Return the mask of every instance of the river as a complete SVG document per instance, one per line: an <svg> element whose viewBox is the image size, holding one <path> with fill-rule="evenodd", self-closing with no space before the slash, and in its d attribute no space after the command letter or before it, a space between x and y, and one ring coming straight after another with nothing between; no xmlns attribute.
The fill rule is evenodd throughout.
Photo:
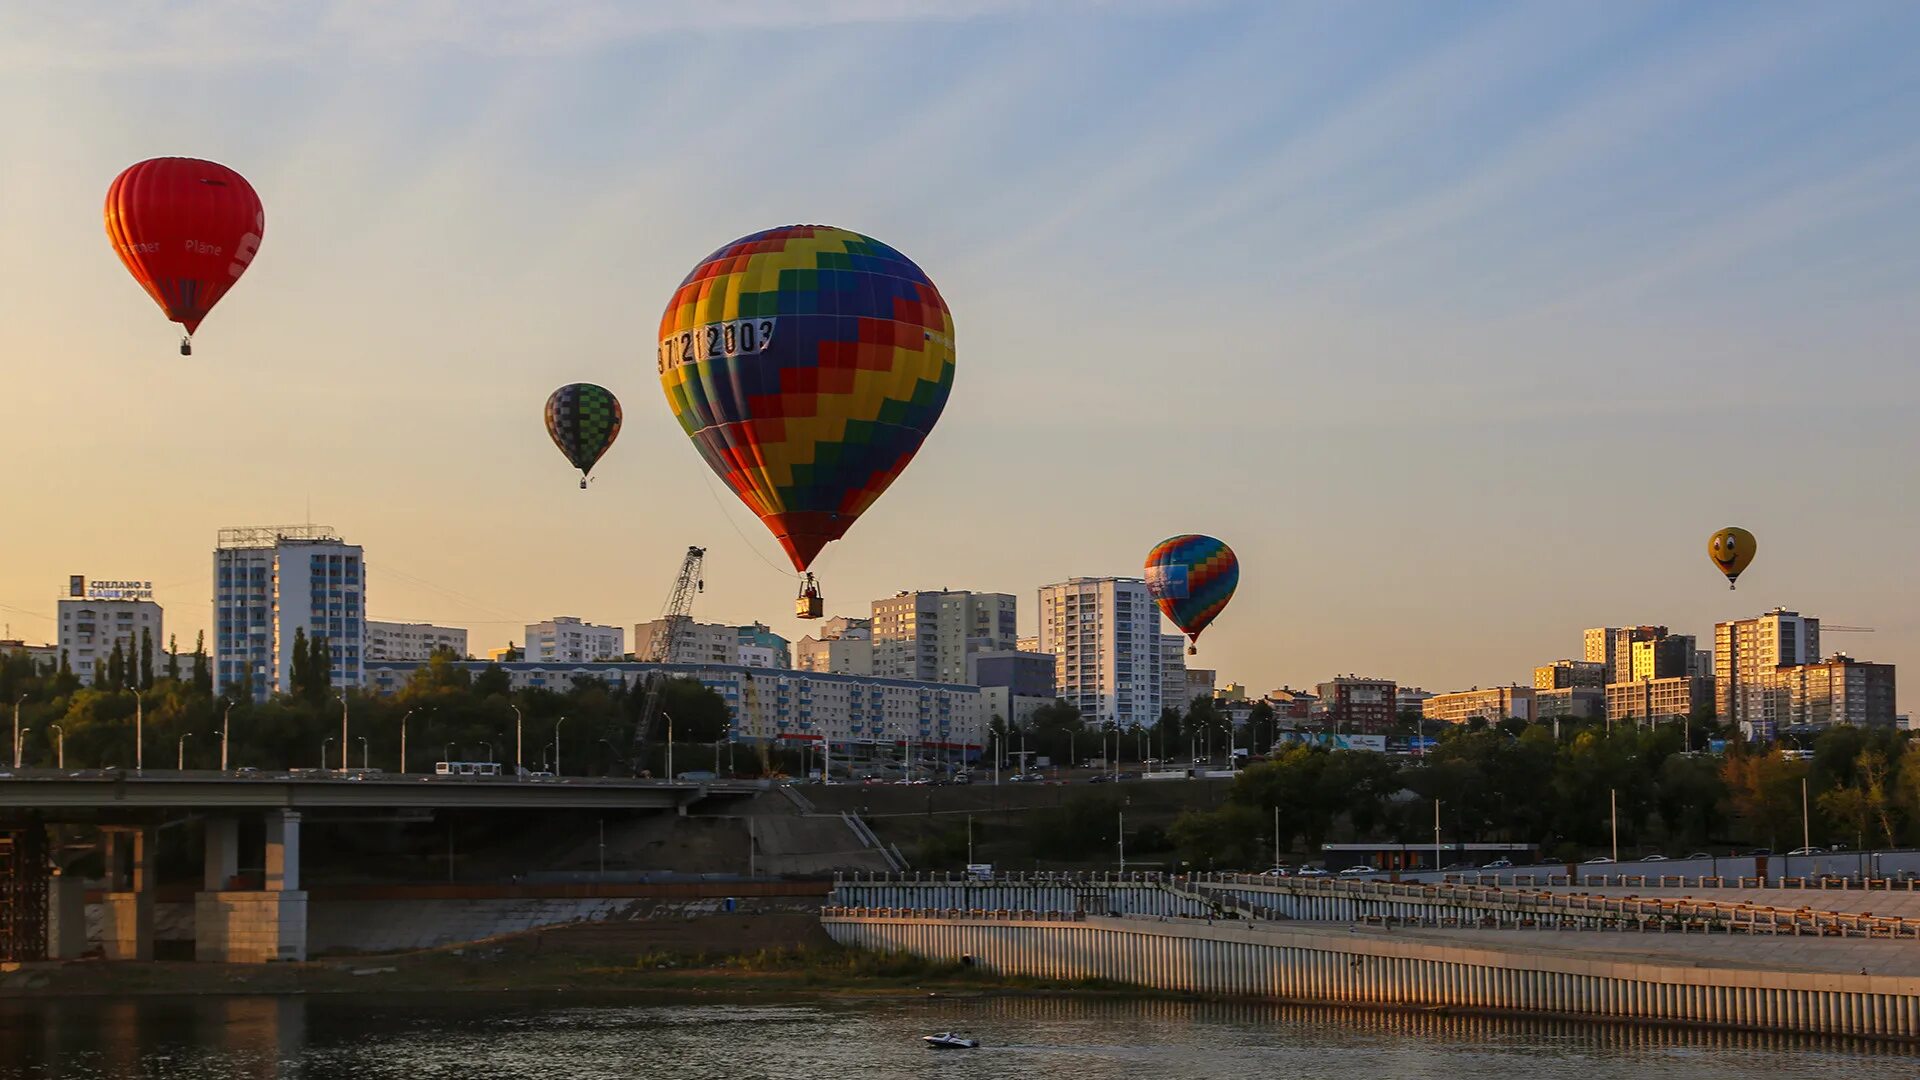
<svg viewBox="0 0 1920 1080"><path fill-rule="evenodd" d="M1512 1020L1287 1006L1073 998L858 999L543 999L512 995L441 997L84 998L0 1001L0 1078L203 1080L423 1080L481 1078L592 1080L759 1078L846 1080L931 1077L979 1080L1067 1076L1080 1080L1286 1077L1290 1080L1389 1080L1483 1076L1509 1080L1667 1080L1760 1077L1777 1080L1847 1075L1850 1080L1912 1077L1920 1065L1920 1050L1886 1044L1549 1021ZM918 1036L949 1027L964 1029L985 1043L975 1051L930 1051Z"/></svg>

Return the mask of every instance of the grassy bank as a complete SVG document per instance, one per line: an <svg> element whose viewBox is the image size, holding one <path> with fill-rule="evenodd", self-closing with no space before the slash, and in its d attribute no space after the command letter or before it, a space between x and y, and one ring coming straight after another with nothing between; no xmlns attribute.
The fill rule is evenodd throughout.
<svg viewBox="0 0 1920 1080"><path fill-rule="evenodd" d="M174 962L143 963L87 961L33 968L0 976L0 997L166 994L263 994L537 992L700 994L747 996L790 994L874 995L976 994L1074 991L1136 995L1148 993L1137 988L1097 982L1057 982L996 976L977 968L896 954L867 953L828 943L773 947L740 952L652 950L626 956L611 952L601 940L561 929L445 949L293 964L233 965Z"/></svg>

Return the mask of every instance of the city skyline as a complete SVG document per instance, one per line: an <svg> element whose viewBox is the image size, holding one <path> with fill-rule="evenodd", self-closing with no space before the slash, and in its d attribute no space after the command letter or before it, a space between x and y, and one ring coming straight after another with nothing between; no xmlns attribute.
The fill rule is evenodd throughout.
<svg viewBox="0 0 1920 1080"><path fill-rule="evenodd" d="M324 5L309 17L137 17L107 30L59 10L0 14L0 82L19 150L0 180L11 355L0 419L17 463L0 485L0 619L17 639L53 641L53 605L72 572L151 579L185 648L210 621L209 541L233 523L322 520L368 552L368 616L470 628L476 653L556 614L625 628L657 616L681 549L710 547L700 621L766 624L796 641L812 626L784 617L794 584L772 539L708 473L659 398L651 341L660 308L688 266L729 237L790 220L830 220L897 243L941 285L957 324L958 372L947 414L897 485L817 564L831 617L903 590L1010 591L1030 636L1038 587L1078 576L1135 576L1153 543L1186 530L1216 534L1240 554L1243 582L1192 662L1258 688L1371 671L1439 691L1524 679L1533 666L1576 655L1580 628L1657 622L1706 640L1714 624L1782 606L1878 631L1832 643L1863 659L1906 666L1920 658L1920 587L1896 560L1920 541L1920 426L1914 423L1920 95L1908 73L1920 15L1905 5L1370 9L1188 3L1026 5L979 0L922 8L768 2L717 13L541 18L537 6L481 8L454 27ZM167 152L211 156L249 175L267 205L268 233L246 280L203 327L192 359L116 263L98 224L106 182L133 160ZM539 405L556 385L581 378L607 384L625 403L627 426L584 494L539 427ZM1730 593L1704 557L1707 534L1732 523L1758 534L1759 557ZM747 168L698 165L722 143L752 146ZM757 78L723 86L708 73L747 52Z"/></svg>

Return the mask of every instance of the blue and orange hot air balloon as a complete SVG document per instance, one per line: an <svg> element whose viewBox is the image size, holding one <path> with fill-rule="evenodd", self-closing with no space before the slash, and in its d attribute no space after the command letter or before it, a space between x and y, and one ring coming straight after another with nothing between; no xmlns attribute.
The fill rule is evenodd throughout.
<svg viewBox="0 0 1920 1080"><path fill-rule="evenodd" d="M1189 655L1196 653L1199 634L1223 611L1237 587L1239 572L1236 556L1224 542L1202 534L1184 534L1164 540L1152 549L1145 562L1145 577L1150 595L1156 599L1163 614L1190 638Z"/></svg>
<svg viewBox="0 0 1920 1080"><path fill-rule="evenodd" d="M241 174L214 162L188 158L155 158L128 167L112 182L104 206L105 227L116 252L133 277L161 307L169 319L184 326L181 355L191 355L191 337L201 322L252 263L264 235L264 210L258 195Z"/></svg>
<svg viewBox="0 0 1920 1080"><path fill-rule="evenodd" d="M953 319L938 290L920 267L895 249L859 233L823 225L795 225L754 233L727 244L700 261L679 286L662 315L657 366L671 410L710 466L763 521L788 554L795 569L804 573L825 545L841 537L904 470L940 417L951 390L955 359ZM802 617L817 617L821 603L809 573L796 611Z"/></svg>

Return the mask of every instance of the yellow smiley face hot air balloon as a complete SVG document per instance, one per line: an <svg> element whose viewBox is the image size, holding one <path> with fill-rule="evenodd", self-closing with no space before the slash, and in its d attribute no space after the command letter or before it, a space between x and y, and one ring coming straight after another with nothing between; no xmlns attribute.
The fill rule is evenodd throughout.
<svg viewBox="0 0 1920 1080"><path fill-rule="evenodd" d="M1750 564L1757 550L1757 544L1753 535L1745 529L1737 527L1728 527L1715 532L1710 539L1709 554L1713 564L1728 578L1730 590L1734 588L1738 577Z"/></svg>

